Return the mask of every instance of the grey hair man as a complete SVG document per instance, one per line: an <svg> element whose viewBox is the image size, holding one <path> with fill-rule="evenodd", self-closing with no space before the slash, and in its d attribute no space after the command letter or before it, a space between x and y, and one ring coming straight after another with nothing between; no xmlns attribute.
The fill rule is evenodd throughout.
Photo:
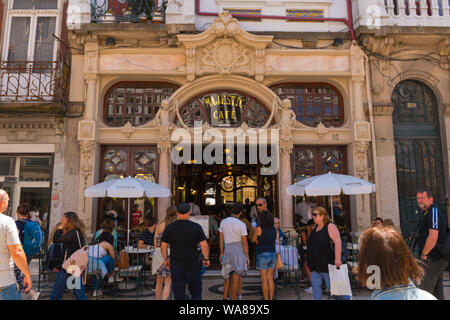
<svg viewBox="0 0 450 320"><path fill-rule="evenodd" d="M24 282L25 292L29 292L31 290L32 284L31 276L29 270L26 256L21 244L17 227L13 219L7 215L3 214L8 207L9 199L8 193L4 190L0 188L0 300L21 300L21 295L18 289L14 272L14 262L24 275L23 284Z"/></svg>

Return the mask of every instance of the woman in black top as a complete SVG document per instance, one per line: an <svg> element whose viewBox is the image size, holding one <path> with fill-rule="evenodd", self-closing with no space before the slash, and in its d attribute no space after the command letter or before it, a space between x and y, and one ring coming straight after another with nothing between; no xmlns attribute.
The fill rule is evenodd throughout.
<svg viewBox="0 0 450 320"><path fill-rule="evenodd" d="M317 226L312 230L307 240L307 264L311 272L312 287L314 300L321 300L322 292L322 280L324 280L329 291L330 288L330 280L328 270L328 264L334 264L338 267L342 266L341 255L341 241L339 232L336 226L332 223L325 208L321 207L316 207L313 212L313 216L314 222ZM333 254L331 245L334 245L334 254Z"/></svg>
<svg viewBox="0 0 450 320"><path fill-rule="evenodd" d="M252 241L257 244L257 258L256 267L260 272L262 284L262 290L265 300L273 300L274 290L274 272L276 264L276 253L275 244L278 239L278 234L274 226L274 217L269 211L262 211L258 219L258 225L253 231Z"/></svg>
<svg viewBox="0 0 450 320"><path fill-rule="evenodd" d="M61 219L61 225L63 232L54 235L53 241L55 244L62 243L63 245L63 251L65 259L69 258L73 253L84 246L83 224L80 220L75 212L65 212ZM54 285L50 300L61 300L67 287L67 280L70 276L65 270L61 270L58 275ZM74 287L74 293L77 300L87 300L84 290L84 287L80 277L75 280ZM76 288L79 284L79 289Z"/></svg>

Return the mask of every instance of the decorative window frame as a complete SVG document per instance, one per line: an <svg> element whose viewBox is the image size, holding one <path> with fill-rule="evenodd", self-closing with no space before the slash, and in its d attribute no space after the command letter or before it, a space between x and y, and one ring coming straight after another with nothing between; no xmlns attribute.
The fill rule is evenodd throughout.
<svg viewBox="0 0 450 320"><path fill-rule="evenodd" d="M4 30L4 44L2 54L3 61L7 61L10 41L10 36L12 17L30 17L30 32L28 46L27 61L34 61L34 56L35 42L37 27L37 21L39 17L56 17L55 28L56 29L54 33L59 38L61 34L61 23L63 11L63 0L57 0L57 9L13 9L14 0L8 0L7 9L7 16ZM53 56L52 61L55 61L57 56L58 47L55 40Z"/></svg>

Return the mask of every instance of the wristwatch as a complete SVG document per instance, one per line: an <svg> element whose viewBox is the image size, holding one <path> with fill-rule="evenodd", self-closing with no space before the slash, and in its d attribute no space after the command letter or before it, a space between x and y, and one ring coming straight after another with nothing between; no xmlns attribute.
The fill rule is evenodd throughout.
<svg viewBox="0 0 450 320"><path fill-rule="evenodd" d="M209 261L209 259L205 259L203 258L204 261Z"/></svg>

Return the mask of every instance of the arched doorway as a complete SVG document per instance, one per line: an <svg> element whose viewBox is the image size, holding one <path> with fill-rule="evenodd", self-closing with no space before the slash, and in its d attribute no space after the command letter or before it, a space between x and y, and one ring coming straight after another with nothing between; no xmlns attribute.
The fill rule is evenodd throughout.
<svg viewBox="0 0 450 320"><path fill-rule="evenodd" d="M403 233L409 233L414 231L421 217L420 210L417 205L416 198L416 192L418 188L423 187L431 188L435 201L442 211L446 213L445 200L445 186L440 131L438 105L436 97L430 88L421 82L414 80L405 80L396 85L392 95L394 134L399 205L401 226Z"/></svg>
<svg viewBox="0 0 450 320"><path fill-rule="evenodd" d="M173 165L175 202L192 202L198 205L202 214L210 212L226 212L234 202L253 202L258 196L264 196L268 203L268 209L277 215L276 204L276 175L261 175L261 169L264 165L256 158L258 147L246 145L244 149L237 148L236 141L228 141L225 134L221 149L213 163L206 161L200 155L200 160L196 160L195 142L190 147L190 152L184 147L178 147L181 155L187 151L191 157L189 163ZM207 123L212 128L230 130L237 129L244 125L250 128L261 128L267 124L274 123L271 114L271 110L255 97L249 94L233 89L216 89L201 93L188 100L179 109L179 115L175 122L179 126L185 125L190 128L194 127L195 122ZM201 154L206 154L207 142L202 142L202 146L198 149ZM235 147L229 149L229 142ZM267 150L270 157L271 148Z"/></svg>

